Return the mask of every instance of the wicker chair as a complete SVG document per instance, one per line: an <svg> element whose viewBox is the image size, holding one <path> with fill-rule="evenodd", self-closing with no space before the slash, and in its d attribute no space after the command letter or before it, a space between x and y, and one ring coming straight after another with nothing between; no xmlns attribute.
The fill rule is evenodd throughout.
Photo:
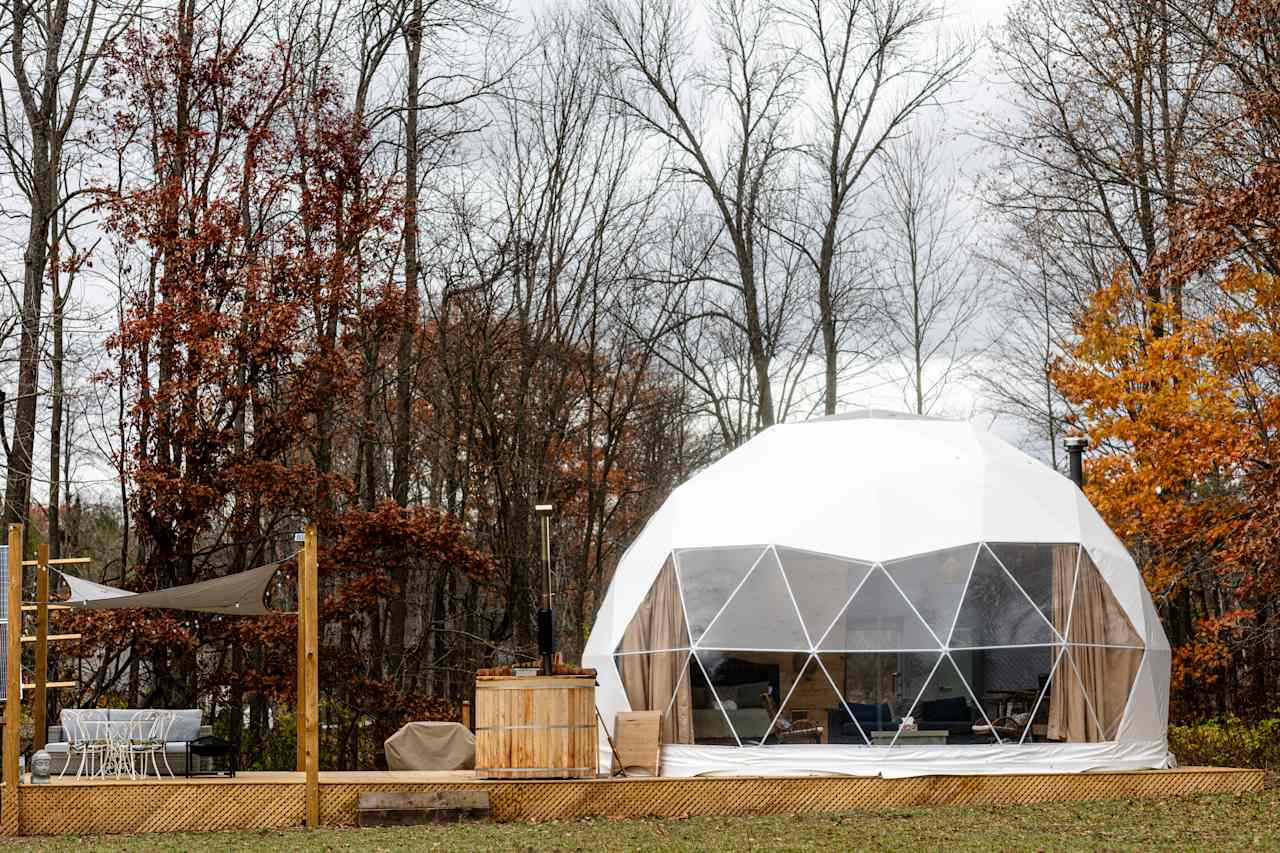
<svg viewBox="0 0 1280 853"><path fill-rule="evenodd" d="M763 704L771 719L776 718L776 722L773 729L761 743L767 742L771 737L781 744L800 741L810 741L814 743L821 743L825 728L819 721L806 719L794 721L779 716L770 690L766 690L762 695Z"/></svg>

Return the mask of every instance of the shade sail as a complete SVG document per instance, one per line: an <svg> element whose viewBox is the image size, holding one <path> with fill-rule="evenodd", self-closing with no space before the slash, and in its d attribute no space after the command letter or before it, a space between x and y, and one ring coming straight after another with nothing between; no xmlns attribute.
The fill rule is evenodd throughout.
<svg viewBox="0 0 1280 853"><path fill-rule="evenodd" d="M265 605L266 591L276 573L288 559L219 578L155 591L136 593L88 581L64 573L63 577L71 588L71 599L66 603L72 607L95 610L112 610L142 608L171 609L229 615L263 615L274 612Z"/></svg>

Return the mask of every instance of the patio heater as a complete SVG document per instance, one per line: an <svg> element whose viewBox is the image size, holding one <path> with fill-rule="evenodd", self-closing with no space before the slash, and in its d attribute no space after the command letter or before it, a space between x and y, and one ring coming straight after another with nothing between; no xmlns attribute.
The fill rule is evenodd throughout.
<svg viewBox="0 0 1280 853"><path fill-rule="evenodd" d="M540 523L542 571L541 607L537 612L537 632L539 653L542 659L542 672L546 677L554 674L553 654L554 654L550 534L550 520L554 505L548 504L537 504L534 509Z"/></svg>
<svg viewBox="0 0 1280 853"><path fill-rule="evenodd" d="M1069 477L1079 488L1083 488L1084 481L1082 457L1084 451L1088 445L1088 439L1083 436L1069 436L1064 441L1064 446L1068 455L1069 469Z"/></svg>

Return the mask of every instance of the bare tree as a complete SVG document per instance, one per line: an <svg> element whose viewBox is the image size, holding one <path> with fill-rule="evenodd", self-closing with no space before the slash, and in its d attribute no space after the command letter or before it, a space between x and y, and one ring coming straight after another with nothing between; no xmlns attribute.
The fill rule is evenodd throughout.
<svg viewBox="0 0 1280 853"><path fill-rule="evenodd" d="M762 239L767 198L789 149L787 124L798 91L796 52L781 45L775 35L780 21L777 7L768 0L715 0L708 6L712 61L697 62L686 8L668 0L641 0L637 3L602 0L597 5L603 25L605 45L614 59L617 84L614 100L659 141L674 150L673 173L702 187L712 208L710 235L727 247L724 273L708 251L704 280L733 294L733 306L700 306L697 310L723 311L723 319L740 330L748 352L754 396L753 426L768 427L778 418L771 377L772 347L765 318Z"/></svg>
<svg viewBox="0 0 1280 853"><path fill-rule="evenodd" d="M1165 0L1024 0L1014 8L992 45L998 68L1012 90L1015 118L991 122L985 137L1005 155L986 196L1008 222L1030 223L1049 214L1058 220L1060 267L1072 270L1084 295L1109 280L1114 269L1123 264L1134 286L1144 286L1153 305L1167 300L1175 316L1182 308L1181 284L1171 283L1167 292L1157 280L1143 280L1143 273L1167 243L1168 234L1184 196L1185 175L1195 157L1218 130L1207 113L1217 60L1214 47L1188 37L1174 26ZM1157 335L1163 321L1152 317Z"/></svg>
<svg viewBox="0 0 1280 853"><path fill-rule="evenodd" d="M10 0L5 11L9 28L5 97L1 98L4 154L30 210L24 251L18 376L13 438L6 479L3 523L25 522L29 512L39 377L42 298L47 273L53 223L63 202L60 181L68 150L101 56L127 26L139 5L132 0L109 6L99 0L58 0L40 5ZM9 92L16 94L16 110L9 102Z"/></svg>
<svg viewBox="0 0 1280 853"><path fill-rule="evenodd" d="M409 0L401 30L406 54L406 87L403 113L404 151L403 247L404 299L396 354L395 405L391 495L401 507L408 505L410 488L413 335L421 313L419 239L419 206L425 172L434 152L461 132L466 123L461 107L491 91L503 74L494 72L487 60L469 61L457 41L474 51L478 43L483 52L499 18L500 6L490 0ZM436 48L436 56L447 55L453 62L452 70L424 74L423 47Z"/></svg>
<svg viewBox="0 0 1280 853"><path fill-rule="evenodd" d="M942 5L933 0L797 0L788 13L800 33L800 56L816 92L812 130L802 148L806 163L807 203L796 213L801 246L816 275L818 319L822 338L825 412L836 412L841 353L847 349L848 325L867 316L867 306L854 304L859 277L849 245L860 224L854 220L857 199L866 186L869 168L888 142L901 133L916 113L937 103L947 87L962 73L975 51L971 39L941 37L945 17Z"/></svg>
<svg viewBox="0 0 1280 853"><path fill-rule="evenodd" d="M888 146L880 167L880 226L874 237L882 242L883 261L878 269L888 332L886 354L897 362L909 407L918 415L929 412L961 369L970 362L976 350L969 335L980 308L981 271L972 244L973 226L956 206L958 181L953 165L942 161L943 138L937 134L915 130Z"/></svg>

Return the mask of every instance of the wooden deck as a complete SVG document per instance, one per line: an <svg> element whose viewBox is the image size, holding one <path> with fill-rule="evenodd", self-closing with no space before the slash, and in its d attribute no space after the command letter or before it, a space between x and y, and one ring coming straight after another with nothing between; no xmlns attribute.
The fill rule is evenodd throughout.
<svg viewBox="0 0 1280 853"><path fill-rule="evenodd" d="M564 820L585 817L671 817L868 810L940 804L1006 804L1136 797L1166 797L1205 793L1244 793L1263 789L1263 771L1194 767L1175 770L1065 774L918 777L894 779L837 776L615 779L527 781L478 781L471 773L389 772L324 772L319 778L321 823L332 826L354 826L357 797L363 791L401 791L482 790L490 794L493 818L502 821ZM48 786L24 784L19 789L19 832L23 835L79 835L294 827L302 824L306 811L304 773L242 773L234 779L58 780Z"/></svg>

